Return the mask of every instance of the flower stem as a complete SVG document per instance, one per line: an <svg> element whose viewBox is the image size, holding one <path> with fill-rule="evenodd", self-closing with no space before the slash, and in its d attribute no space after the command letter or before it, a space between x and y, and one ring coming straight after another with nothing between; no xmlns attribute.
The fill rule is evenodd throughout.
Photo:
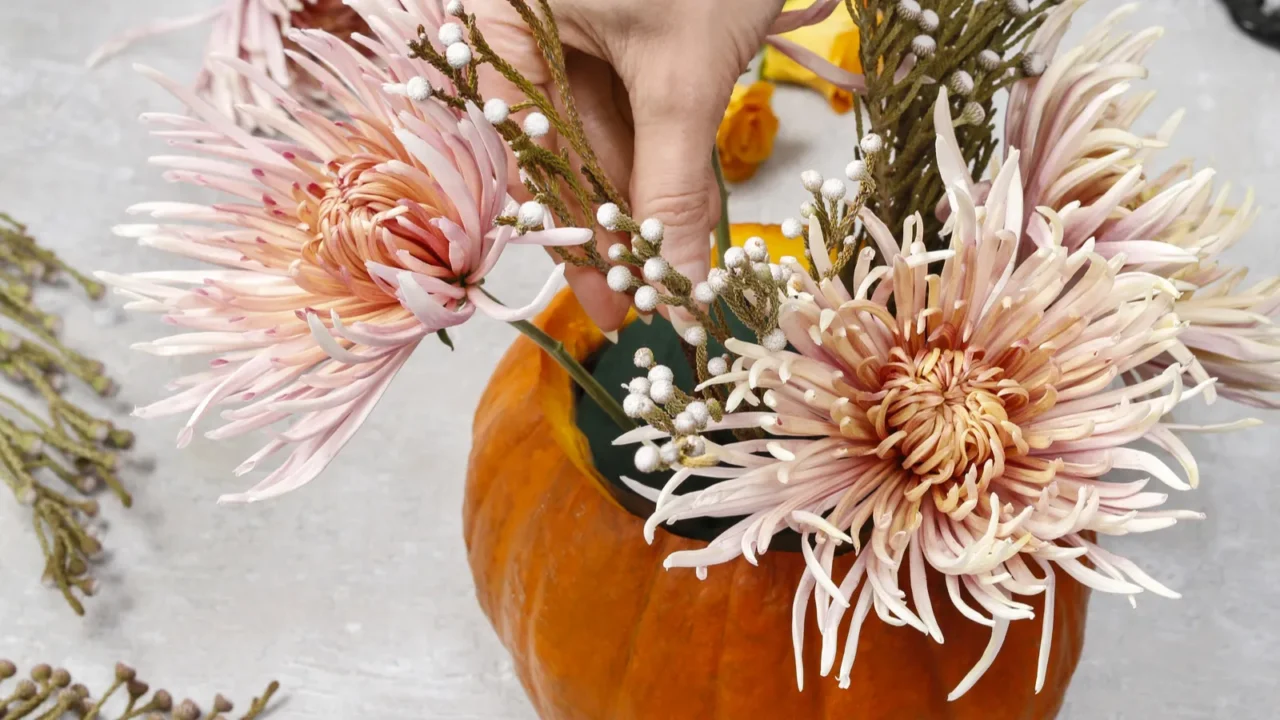
<svg viewBox="0 0 1280 720"><path fill-rule="evenodd" d="M528 321L519 321L509 323L536 344L562 367L593 401L606 412L623 432L634 428L635 424L624 412L617 400L569 353L565 349L563 343L549 335Z"/></svg>
<svg viewBox="0 0 1280 720"><path fill-rule="evenodd" d="M724 255L731 246L730 226L728 205L729 195L725 182L719 156L718 149L713 148L712 162L719 191L721 210L716 229L716 238L717 252L719 256L719 267L724 267Z"/></svg>

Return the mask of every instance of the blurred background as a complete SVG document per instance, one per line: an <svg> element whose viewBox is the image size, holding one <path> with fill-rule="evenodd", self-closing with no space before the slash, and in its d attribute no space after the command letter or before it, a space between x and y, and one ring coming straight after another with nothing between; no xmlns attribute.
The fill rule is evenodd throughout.
<svg viewBox="0 0 1280 720"><path fill-rule="evenodd" d="M425 342L359 435L316 482L279 500L248 506L218 507L216 497L252 484L230 471L257 447L253 441L216 445L198 438L185 452L173 449L180 420L125 421L140 437L135 457L154 462L154 469L126 471L136 503L129 513L104 497L111 557L100 573L103 588L79 620L38 579L41 567L27 515L6 499L0 503L0 658L67 665L83 683L105 684L117 659L133 664L151 683L205 699L220 691L245 700L274 678L284 686L277 718L534 718L510 663L475 602L461 536L460 512L472 413L491 370L516 333L504 325L479 319L454 334L456 352ZM1202 462L1202 488L1178 500L1209 518L1155 534L1110 542L1184 597L1178 602L1145 596L1134 611L1123 598L1094 596L1085 651L1063 718L1273 718L1280 703L1280 539L1272 511L1280 511L1280 423L1237 434L1191 437L1190 445ZM181 16L208 8L213 0L4 0L0 9L0 209L29 224L35 236L81 270L137 271L174 267L174 259L110 235L110 226L127 220L123 208L145 200L201 201L203 194L188 186L167 184L146 157L167 152L136 120L144 110L177 110L177 103L129 69L132 62L148 63L185 83L196 75L207 25L148 40L93 72L82 60L104 40L154 19ZM1161 91L1147 117L1152 126L1181 106L1189 111L1165 162L1188 156L1219 170L1219 180L1257 189L1263 214L1251 232L1227 257L1260 276L1280 273L1280 54L1241 35L1217 0L1150 0L1127 26L1163 25L1168 31L1147 61L1153 75L1143 85ZM836 116L815 92L782 87L772 101L782 123L773 156L750 182L732 188L732 220L775 222L794 214L803 194L797 175L809 167L839 177L854 139L852 115ZM159 398L177 363L130 352L130 344L155 337L163 328L151 317L122 318L113 299L93 308L71 292L44 294L47 308L64 314L67 342L104 360L123 387L116 411ZM495 277L512 299L532 296L545 278L546 258L534 253L506 259ZM1190 403L1179 409L1180 421L1215 422L1238 416L1236 407ZM1074 38L1120 3L1094 0L1078 15Z"/></svg>

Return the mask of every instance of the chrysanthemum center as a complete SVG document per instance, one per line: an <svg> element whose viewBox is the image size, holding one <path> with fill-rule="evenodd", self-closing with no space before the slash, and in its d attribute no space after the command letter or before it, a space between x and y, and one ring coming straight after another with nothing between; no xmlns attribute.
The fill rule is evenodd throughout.
<svg viewBox="0 0 1280 720"><path fill-rule="evenodd" d="M939 349L923 350L912 356L896 348L881 372L883 399L867 412L883 439L881 446L895 449L903 467L921 477L922 481L933 484L964 477L972 468L981 469L987 462L1002 466L1006 447L1014 446L1019 430L1010 420L1004 401L1011 396L1026 396L1026 391L1014 382L1004 379L1002 367L984 365L969 352Z"/></svg>
<svg viewBox="0 0 1280 720"><path fill-rule="evenodd" d="M422 204L423 193L378 168L387 159L374 154L366 154L331 161L324 166L325 180L311 185L298 196L298 218L311 239L302 247L300 263L295 266L294 276L298 283L312 292L325 295L354 293L366 300L376 302L395 302L373 282L367 268L368 261L394 266L403 265L398 253L409 252L417 262L441 268L449 267L448 258L444 256L446 243L423 241L435 238L435 228L426 227L428 218L414 218L415 233L396 219L400 216L428 212L431 206ZM401 198L416 201L415 208L401 207Z"/></svg>

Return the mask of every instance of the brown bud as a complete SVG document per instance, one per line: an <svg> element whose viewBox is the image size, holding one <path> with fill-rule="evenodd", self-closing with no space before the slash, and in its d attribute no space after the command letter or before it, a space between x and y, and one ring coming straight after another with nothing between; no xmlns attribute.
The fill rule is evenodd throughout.
<svg viewBox="0 0 1280 720"><path fill-rule="evenodd" d="M17 684L13 694L15 699L21 701L29 700L35 697L38 693L37 685L30 680L24 679Z"/></svg>
<svg viewBox="0 0 1280 720"><path fill-rule="evenodd" d="M135 699L142 697L149 691L149 686L143 682L135 679L127 681L126 688L128 694L130 698Z"/></svg>
<svg viewBox="0 0 1280 720"><path fill-rule="evenodd" d="M136 671L132 668L122 663L117 663L115 667L115 677L119 682L128 683L134 680L136 676Z"/></svg>
<svg viewBox="0 0 1280 720"><path fill-rule="evenodd" d="M191 699L184 699L176 708L172 714L173 720L199 720L202 713L199 707Z"/></svg>
<svg viewBox="0 0 1280 720"><path fill-rule="evenodd" d="M85 685L78 683L71 685L69 690L77 694L81 698L88 698L90 694L88 689Z"/></svg>
<svg viewBox="0 0 1280 720"><path fill-rule="evenodd" d="M85 574L88 569L86 564L82 558L78 557L71 557L67 563L67 573L73 576L79 576Z"/></svg>
<svg viewBox="0 0 1280 720"><path fill-rule="evenodd" d="M13 677L17 672L17 668L13 662L8 660L0 660L0 681Z"/></svg>
<svg viewBox="0 0 1280 720"><path fill-rule="evenodd" d="M58 688L65 688L70 685L71 681L70 673L64 668L56 668L51 675L51 681L54 686Z"/></svg>
<svg viewBox="0 0 1280 720"><path fill-rule="evenodd" d="M31 679L37 682L43 683L48 681L52 672L52 668L47 664L40 663L31 668L30 675Z"/></svg>
<svg viewBox="0 0 1280 720"><path fill-rule="evenodd" d="M172 709L173 705L172 696L166 690L160 689L155 692L152 699L152 706L161 711L166 712Z"/></svg>
<svg viewBox="0 0 1280 720"><path fill-rule="evenodd" d="M218 693L215 698L213 704L213 709L215 713L230 713L234 708L233 703L224 696Z"/></svg>

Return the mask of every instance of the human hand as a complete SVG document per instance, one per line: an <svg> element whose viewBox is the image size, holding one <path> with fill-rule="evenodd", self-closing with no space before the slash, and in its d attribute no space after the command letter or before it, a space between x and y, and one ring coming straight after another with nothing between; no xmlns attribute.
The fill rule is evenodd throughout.
<svg viewBox="0 0 1280 720"><path fill-rule="evenodd" d="M597 154L601 167L615 185L628 191L634 218L656 217L665 224L663 255L677 270L695 282L706 278L710 259L709 232L718 219L720 204L711 161L716 131L735 82L762 43L784 0L550 0L565 51L567 78L588 141ZM562 108L564 103L530 31L508 0L469 0L467 10L475 14L490 46ZM617 329L624 320L631 299L609 289L602 274L590 267L567 267L566 276L591 318L604 330ZM480 76L485 97L499 97L511 103L523 100L521 92L488 67ZM602 252L617 239L601 231L597 236ZM513 175L513 188L522 186Z"/></svg>

